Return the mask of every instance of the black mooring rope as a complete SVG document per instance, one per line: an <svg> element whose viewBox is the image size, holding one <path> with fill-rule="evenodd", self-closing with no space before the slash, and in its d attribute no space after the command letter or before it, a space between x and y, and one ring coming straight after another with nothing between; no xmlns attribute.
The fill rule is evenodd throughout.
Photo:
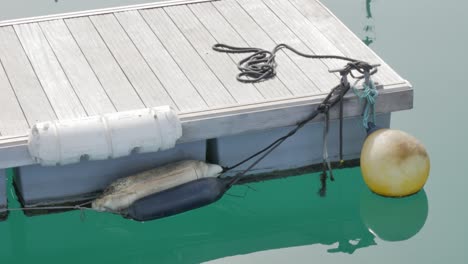
<svg viewBox="0 0 468 264"><path fill-rule="evenodd" d="M236 47L223 44L215 44L212 48L216 51L228 53L254 53L238 62L238 68L240 72L237 76L237 81L248 83L252 83L264 81L273 78L276 74L276 63L275 58L278 51L285 48L303 57L314 59L336 59L348 61L345 67L339 70L341 77L340 84L334 87L313 113L307 118L297 124L295 128L269 145L241 161L232 166L223 168L223 173L231 170L247 162L260 155L260 157L240 173L233 177L229 184L231 186L238 182L241 178L287 139L292 136L307 123L312 120L320 113L325 114L324 138L327 139L329 122L329 111L336 103L340 102L340 160L342 163L343 155L343 98L350 88L347 77L349 75L356 79L361 79L377 73L377 69L368 63L347 57L331 55L318 55L306 54L299 51L286 44L279 44L271 51L258 48L242 47ZM331 180L334 180L331 166L328 158L326 142L324 142L323 169L321 176L321 187L319 191L319 196L324 196L326 192L326 187L327 171L329 171ZM354 75L352 71L356 71L361 75Z"/></svg>
<svg viewBox="0 0 468 264"><path fill-rule="evenodd" d="M276 69L277 65L276 60L276 53L282 49L287 49L295 53L300 56L313 59L335 59L347 61L353 63L350 67L359 72L362 76L355 76L351 70L349 73L353 78L360 79L365 77L363 75L366 70L369 70L371 75L375 73L377 70L372 68L368 63L347 57L334 55L320 55L308 54L301 52L286 44L279 44L271 51L259 48L245 47L237 47L218 43L212 47L215 51L227 53L254 53L238 62L237 66L240 72L236 77L238 81L246 83L253 83L267 80L276 76Z"/></svg>

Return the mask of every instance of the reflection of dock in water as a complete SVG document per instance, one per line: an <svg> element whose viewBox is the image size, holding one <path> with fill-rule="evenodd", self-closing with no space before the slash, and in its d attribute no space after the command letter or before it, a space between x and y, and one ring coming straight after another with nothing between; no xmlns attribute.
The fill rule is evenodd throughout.
<svg viewBox="0 0 468 264"><path fill-rule="evenodd" d="M376 34L375 30L374 19L372 13L372 1L374 0L366 0L366 24L363 29L363 30L365 34L363 39L362 39L364 43L368 46L372 44L376 39Z"/></svg>
<svg viewBox="0 0 468 264"><path fill-rule="evenodd" d="M362 180L359 169L336 170L336 179L326 198L318 197L315 193L319 186L317 173L269 181L250 185L256 191L240 186L233 189L220 202L207 207L164 219L145 223L130 222L117 216L86 212L86 219L80 223L80 212L69 213L60 217L54 215L24 219L21 227L23 238L30 245L41 245L47 236L47 247L28 247L29 255L50 254L61 251L63 255L73 255L77 248L84 252L93 252L92 256L105 256L107 262L113 260L120 262L126 259L138 260L140 256L146 256L148 248L140 246L147 243L152 243L154 256L161 262L194 263L230 256L274 249L310 245L327 245L328 253L346 253L351 254L362 248L378 245L379 241L376 236L383 240L392 241L401 241L411 238L423 227L428 213L428 202L424 191L410 197L402 199L383 198L372 194ZM50 221L73 222L73 229L66 224L57 225L53 231L40 227L50 225ZM3 235L8 225L0 225L0 231ZM122 248L126 249L116 254L109 253ZM247 189L247 196L240 198L233 195L243 195ZM99 238L82 243L86 238ZM20 215L11 216L16 222ZM9 254L0 249L0 253L4 256Z"/></svg>

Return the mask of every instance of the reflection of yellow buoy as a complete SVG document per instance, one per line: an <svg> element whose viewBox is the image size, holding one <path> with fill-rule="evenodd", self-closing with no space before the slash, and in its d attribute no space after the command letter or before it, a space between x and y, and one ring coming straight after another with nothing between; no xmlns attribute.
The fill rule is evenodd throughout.
<svg viewBox="0 0 468 264"><path fill-rule="evenodd" d="M361 195L360 210L360 214L363 222L370 231L381 239L387 241L401 241L409 239L418 233L423 227L427 219L429 208L427 197L423 189L415 195L399 199L394 199L376 195L367 190L363 190Z"/></svg>
<svg viewBox="0 0 468 264"><path fill-rule="evenodd" d="M364 180L369 188L376 193L385 196L398 197L410 195L419 191L424 185L428 177L430 168L430 163L428 155L424 146L414 137L404 132L398 130L384 129L379 129L369 134L363 146L361 154L361 167Z"/></svg>

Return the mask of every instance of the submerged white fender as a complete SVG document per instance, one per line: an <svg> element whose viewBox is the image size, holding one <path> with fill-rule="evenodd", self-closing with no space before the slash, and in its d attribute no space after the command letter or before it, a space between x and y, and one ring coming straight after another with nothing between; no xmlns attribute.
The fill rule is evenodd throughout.
<svg viewBox="0 0 468 264"><path fill-rule="evenodd" d="M173 148L176 142L182 135L182 127L175 111L168 106L158 107L113 113L77 119L50 121L35 124L30 130L28 146L29 152L34 160L42 165L62 165L76 163L82 160L100 160L121 157L136 153L154 152Z"/></svg>
<svg viewBox="0 0 468 264"><path fill-rule="evenodd" d="M102 211L117 212L127 208L135 201L146 196L169 189L188 182L203 178L216 177L222 172L222 167L218 165L206 163L202 161L189 160L185 160L146 171L124 178L119 179L110 185L104 192L102 196L93 201L92 207L97 210Z"/></svg>

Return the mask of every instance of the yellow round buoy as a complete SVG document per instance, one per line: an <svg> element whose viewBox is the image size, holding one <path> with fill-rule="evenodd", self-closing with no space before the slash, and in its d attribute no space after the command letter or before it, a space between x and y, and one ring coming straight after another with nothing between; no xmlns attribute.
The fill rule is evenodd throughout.
<svg viewBox="0 0 468 264"><path fill-rule="evenodd" d="M383 196L398 197L407 196L415 193L422 189L428 177L430 168L430 161L425 147L414 137L402 131L387 129L379 129L369 134L364 143L361 154L361 169L364 180L368 187L374 192Z"/></svg>

